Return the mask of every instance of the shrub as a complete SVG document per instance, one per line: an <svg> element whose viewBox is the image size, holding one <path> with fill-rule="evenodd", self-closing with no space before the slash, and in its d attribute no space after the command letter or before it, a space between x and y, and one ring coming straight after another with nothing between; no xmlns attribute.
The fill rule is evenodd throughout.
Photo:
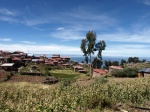
<svg viewBox="0 0 150 112"><path fill-rule="evenodd" d="M108 82L108 79L105 77L100 77L102 78L98 78L97 77L96 82L99 83L103 84Z"/></svg>
<svg viewBox="0 0 150 112"><path fill-rule="evenodd" d="M137 77L138 69L134 68L125 68L121 70L113 70L111 73L112 76L119 77Z"/></svg>
<svg viewBox="0 0 150 112"><path fill-rule="evenodd" d="M7 73L3 80L1 81L8 81L11 77L12 76L14 75L12 72L11 73Z"/></svg>
<svg viewBox="0 0 150 112"><path fill-rule="evenodd" d="M43 75L48 76L50 75L49 70L49 68L47 67L45 67L45 74Z"/></svg>

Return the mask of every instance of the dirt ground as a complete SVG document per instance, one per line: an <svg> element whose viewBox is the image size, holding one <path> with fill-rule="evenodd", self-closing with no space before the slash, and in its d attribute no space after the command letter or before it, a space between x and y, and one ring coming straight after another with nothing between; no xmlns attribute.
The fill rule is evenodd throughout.
<svg viewBox="0 0 150 112"><path fill-rule="evenodd" d="M11 76L9 80L6 82L26 82L39 83L43 82L45 78L44 76L36 76L22 75L14 75L12 76Z"/></svg>

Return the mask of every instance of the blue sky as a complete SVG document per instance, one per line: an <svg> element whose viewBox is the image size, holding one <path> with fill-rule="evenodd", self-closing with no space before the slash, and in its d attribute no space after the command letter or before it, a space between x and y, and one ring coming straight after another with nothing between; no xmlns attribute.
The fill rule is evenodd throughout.
<svg viewBox="0 0 150 112"><path fill-rule="evenodd" d="M81 39L85 38L86 33L90 30L95 31L97 35L97 40L105 40L107 46L105 51L102 52L103 56L128 56L149 57L150 51L150 0L0 0L0 49L10 51L20 50L25 52L45 54L70 54L83 55L80 49Z"/></svg>

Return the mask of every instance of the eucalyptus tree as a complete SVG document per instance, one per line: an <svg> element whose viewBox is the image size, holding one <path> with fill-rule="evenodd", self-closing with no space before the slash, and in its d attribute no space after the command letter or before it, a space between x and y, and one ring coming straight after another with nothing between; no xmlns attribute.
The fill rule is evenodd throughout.
<svg viewBox="0 0 150 112"><path fill-rule="evenodd" d="M85 58L86 63L90 62L90 77L91 79L93 75L92 70L92 53L93 55L95 51L98 51L97 57L101 60L102 60L102 50L105 50L106 45L104 40L103 42L103 40L98 42L97 44L96 41L96 33L92 31L88 31L90 32L87 32L86 37L85 39L82 39L80 49L81 47L81 51L82 51L84 55L83 55Z"/></svg>

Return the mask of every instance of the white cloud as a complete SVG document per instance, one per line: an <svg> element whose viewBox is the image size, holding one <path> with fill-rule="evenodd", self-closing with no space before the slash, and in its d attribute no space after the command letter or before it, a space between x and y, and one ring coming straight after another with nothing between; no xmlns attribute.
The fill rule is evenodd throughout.
<svg viewBox="0 0 150 112"><path fill-rule="evenodd" d="M5 44L0 44L1 51L2 50L13 51L20 50L25 52L29 52L35 54L56 54L54 53L59 54L80 54L81 52L79 47L66 46L54 45L31 45L27 44L29 45L21 44L9 44L11 45Z"/></svg>
<svg viewBox="0 0 150 112"><path fill-rule="evenodd" d="M12 38L0 38L0 41L7 41L7 42L12 40L10 39Z"/></svg>
<svg viewBox="0 0 150 112"><path fill-rule="evenodd" d="M20 23L27 25L28 26L32 26L36 25L49 23L48 20L44 19L39 19L35 18L37 19L25 19Z"/></svg>
<svg viewBox="0 0 150 112"><path fill-rule="evenodd" d="M141 2L146 5L149 5L150 7L150 0L142 0L138 2Z"/></svg>
<svg viewBox="0 0 150 112"><path fill-rule="evenodd" d="M49 37L59 38L63 40L76 40L84 38L83 33L70 30L64 30L60 31L57 31L50 34Z"/></svg>
<svg viewBox="0 0 150 112"><path fill-rule="evenodd" d="M0 16L0 21L6 21L4 22L14 23L19 22L17 20L11 17L4 16Z"/></svg>
<svg viewBox="0 0 150 112"><path fill-rule="evenodd" d="M126 45L112 45L108 46L110 45L107 46L105 51L103 51L103 55L108 56L122 56L127 57L131 56L144 57L149 57L149 54L150 50L149 52L150 46L150 45L146 46L148 45L137 45L139 44L133 45L128 44Z"/></svg>
<svg viewBox="0 0 150 112"><path fill-rule="evenodd" d="M76 9L66 12L63 13L64 16L69 17L69 22L68 20L68 18L66 22L68 22L68 23L71 22L75 21L79 23L84 23L88 24L86 23L92 23L90 22L94 23L103 24L111 26L111 25L115 25L117 21L115 18L111 17L111 15L101 13L101 14L96 13L93 11L87 10L83 8L82 9L80 8L81 9Z"/></svg>
<svg viewBox="0 0 150 112"><path fill-rule="evenodd" d="M62 27L59 27L55 30L64 30L66 28Z"/></svg>
<svg viewBox="0 0 150 112"><path fill-rule="evenodd" d="M37 42L25 41L21 41L22 43L29 44L35 44Z"/></svg>
<svg viewBox="0 0 150 112"><path fill-rule="evenodd" d="M15 23L19 21L14 17L17 16L17 12L13 10L11 10L4 8L0 8L0 21L6 21L4 22Z"/></svg>
<svg viewBox="0 0 150 112"><path fill-rule="evenodd" d="M97 40L113 41L116 42L127 42L138 43L136 42L141 43L150 43L150 39L149 36L150 32L150 28L144 28L142 29L137 29L133 31L132 32L132 33L127 32L123 31L117 31L113 33L102 34L98 33L100 34L97 34Z"/></svg>
<svg viewBox="0 0 150 112"><path fill-rule="evenodd" d="M16 11L15 13L14 11L3 8L0 8L0 14L6 15L9 16L15 16L16 15Z"/></svg>
<svg viewBox="0 0 150 112"><path fill-rule="evenodd" d="M76 46L78 47L67 46L55 45L35 45L37 44L33 45L27 44L28 45L22 44L0 44L0 46L1 50L5 50L10 51L20 50L25 52L29 52L33 54L69 54L67 55L71 54L78 55L83 55L82 50L81 52L80 47ZM102 52L102 56L122 56L127 57L131 56L144 57L148 57L149 55L149 53L150 45L137 45L139 44L134 45L130 44L125 44L127 45L107 45L106 49ZM96 54L95 55L96 57Z"/></svg>

